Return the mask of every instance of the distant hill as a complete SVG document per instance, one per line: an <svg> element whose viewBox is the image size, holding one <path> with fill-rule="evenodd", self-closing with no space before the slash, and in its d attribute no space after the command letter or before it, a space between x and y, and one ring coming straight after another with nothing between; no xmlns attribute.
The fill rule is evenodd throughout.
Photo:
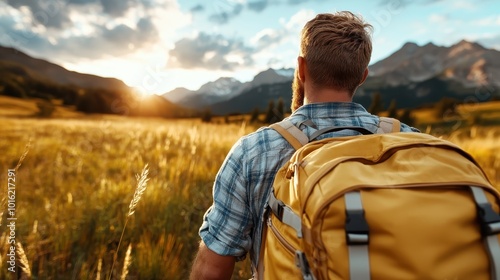
<svg viewBox="0 0 500 280"><path fill-rule="evenodd" d="M500 95L500 52L492 49L487 49L478 44L462 40L456 44L449 47L437 46L431 43L422 46L412 43L405 44L402 48L383 60L369 66L370 74L366 81L357 91L354 100L368 107L374 93L381 93L383 105L386 109L392 100L396 101L398 108L412 108L432 105L445 97L454 98L461 102L484 102ZM202 96L209 99L210 94L198 91L191 91L187 94L175 89L178 104L189 107L198 107L203 105L210 108L214 114L247 113L257 108L262 111L266 110L270 100L282 98L287 109L291 99L291 84L293 76L293 69L269 69L256 75L253 81L241 85L238 89L231 91L226 91L231 98L222 101L202 104L193 102L193 96ZM181 99L182 94L190 95L188 99ZM172 95L172 91L163 95L167 98Z"/></svg>
<svg viewBox="0 0 500 280"><path fill-rule="evenodd" d="M5 62L12 62L27 68L32 72L37 74L40 77L60 85L71 85L86 88L127 91L131 89L122 82L123 81L113 78L104 78L96 75L84 74L68 70L58 65L42 59L34 58L14 48L2 47L0 45L0 61Z"/></svg>
<svg viewBox="0 0 500 280"><path fill-rule="evenodd" d="M80 73L68 70L60 66L42 59L34 58L18 50L0 46L0 95L4 95L21 98L35 97L50 100L54 98L63 100L63 104L73 106L79 111L87 113L102 113L138 116L179 117L197 115L195 111L181 107L158 96L143 97L137 94L133 90L120 80L112 78L104 78L99 76Z"/></svg>

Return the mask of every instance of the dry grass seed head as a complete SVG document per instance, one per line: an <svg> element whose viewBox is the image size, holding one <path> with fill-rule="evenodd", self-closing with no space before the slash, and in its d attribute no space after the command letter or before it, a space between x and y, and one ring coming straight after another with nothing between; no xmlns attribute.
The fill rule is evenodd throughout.
<svg viewBox="0 0 500 280"><path fill-rule="evenodd" d="M22 246L20 242L16 242L16 250L19 257L19 267L21 271L21 278L19 279L30 279L31 277L31 271L27 257Z"/></svg>
<svg viewBox="0 0 500 280"><path fill-rule="evenodd" d="M146 164L142 171L141 175L136 175L137 182L137 186L133 197L130 203L128 216L130 216L134 214L136 207L142 196L142 195L146 189L148 180L149 180L148 175L149 173L148 164Z"/></svg>

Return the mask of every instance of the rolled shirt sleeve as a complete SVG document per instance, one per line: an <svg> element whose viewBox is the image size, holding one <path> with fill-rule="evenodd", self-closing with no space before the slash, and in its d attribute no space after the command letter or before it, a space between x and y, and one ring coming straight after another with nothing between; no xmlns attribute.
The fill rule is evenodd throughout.
<svg viewBox="0 0 500 280"><path fill-rule="evenodd" d="M253 225L252 216L247 199L247 169L246 165L248 161L245 158L245 149L240 139L231 149L217 174L213 188L213 204L204 215L203 222L200 228L199 233L203 241L209 249L220 255L229 256L235 256L240 260L244 258L246 254L250 249L252 244L251 233Z"/></svg>

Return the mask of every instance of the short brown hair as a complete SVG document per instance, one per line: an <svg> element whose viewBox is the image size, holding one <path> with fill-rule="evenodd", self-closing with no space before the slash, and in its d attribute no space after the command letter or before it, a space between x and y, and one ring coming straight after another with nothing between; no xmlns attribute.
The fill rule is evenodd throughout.
<svg viewBox="0 0 500 280"><path fill-rule="evenodd" d="M361 17L347 11L344 11L333 14L319 14L313 19L306 23L302 30L300 51L306 62L308 71L313 85L321 87L328 87L340 90L348 90L352 95L362 80L364 71L368 66L371 56L372 49L371 36L372 26L364 21Z"/></svg>

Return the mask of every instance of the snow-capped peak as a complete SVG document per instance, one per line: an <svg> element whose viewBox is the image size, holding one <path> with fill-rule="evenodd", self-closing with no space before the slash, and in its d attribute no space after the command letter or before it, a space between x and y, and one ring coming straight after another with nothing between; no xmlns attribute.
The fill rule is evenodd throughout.
<svg viewBox="0 0 500 280"><path fill-rule="evenodd" d="M283 68L279 69L275 69L275 72L279 75L281 76L293 78L295 69L293 68Z"/></svg>
<svg viewBox="0 0 500 280"><path fill-rule="evenodd" d="M222 77L213 82L209 82L205 84L198 90L197 91L198 93L207 94L214 96L222 96L227 95L231 93L238 87L241 85L241 82L234 78L224 77Z"/></svg>

